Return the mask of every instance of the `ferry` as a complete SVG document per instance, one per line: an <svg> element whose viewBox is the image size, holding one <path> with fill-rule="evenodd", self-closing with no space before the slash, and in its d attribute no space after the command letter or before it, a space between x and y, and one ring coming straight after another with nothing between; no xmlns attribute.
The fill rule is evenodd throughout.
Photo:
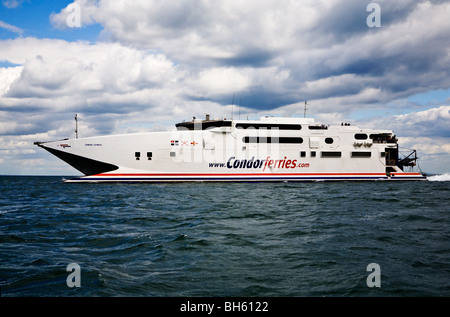
<svg viewBox="0 0 450 317"><path fill-rule="evenodd" d="M290 182L329 181L426 180L426 176L420 170L417 165L417 152L409 149L406 155L400 150L397 138L391 130L362 129L347 123L328 125L318 123L312 118L298 118L265 116L257 120L240 120L221 118L212 119L207 114L205 119L194 119L177 123L172 131L151 132L81 138L65 139L59 141L34 143L69 164L85 175L65 180L65 182L227 182Z"/></svg>

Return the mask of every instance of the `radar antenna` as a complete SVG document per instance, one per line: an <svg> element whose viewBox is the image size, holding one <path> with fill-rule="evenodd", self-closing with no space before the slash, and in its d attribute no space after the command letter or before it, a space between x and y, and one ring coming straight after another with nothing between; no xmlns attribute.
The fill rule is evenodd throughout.
<svg viewBox="0 0 450 317"><path fill-rule="evenodd" d="M306 102L308 101L305 101L304 110L304 118L306 118L307 105L310 105Z"/></svg>

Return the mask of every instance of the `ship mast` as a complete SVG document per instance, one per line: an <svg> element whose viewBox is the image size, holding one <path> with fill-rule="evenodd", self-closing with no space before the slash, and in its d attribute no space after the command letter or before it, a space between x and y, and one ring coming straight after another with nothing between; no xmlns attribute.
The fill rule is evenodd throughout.
<svg viewBox="0 0 450 317"><path fill-rule="evenodd" d="M76 134L76 139L78 139L78 123L77 114L75 114L75 121L76 127L74 131Z"/></svg>

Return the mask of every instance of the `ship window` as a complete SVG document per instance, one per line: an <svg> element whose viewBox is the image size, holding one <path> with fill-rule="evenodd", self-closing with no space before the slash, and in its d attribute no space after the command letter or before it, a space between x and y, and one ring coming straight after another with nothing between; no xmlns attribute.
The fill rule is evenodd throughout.
<svg viewBox="0 0 450 317"><path fill-rule="evenodd" d="M306 157L306 151L301 151L300 154L301 157Z"/></svg>
<svg viewBox="0 0 450 317"><path fill-rule="evenodd" d="M310 156L312 157L316 157L316 152L315 151L311 151Z"/></svg>
<svg viewBox="0 0 450 317"><path fill-rule="evenodd" d="M300 137L249 137L247 136L242 138L243 142L246 143L272 143L291 144L299 144L303 143L303 139Z"/></svg>
<svg viewBox="0 0 450 317"><path fill-rule="evenodd" d="M370 158L371 156L371 152L351 152L351 157L354 158Z"/></svg>
<svg viewBox="0 0 450 317"><path fill-rule="evenodd" d="M170 156L173 157L177 156L176 155L176 153L174 152L170 152Z"/></svg>
<svg viewBox="0 0 450 317"><path fill-rule="evenodd" d="M244 143L260 143L260 139L257 137L243 137L243 139L242 139ZM268 143L267 141L266 143Z"/></svg>
<svg viewBox="0 0 450 317"><path fill-rule="evenodd" d="M214 128L219 127L229 127L233 126L231 121L219 120L211 120L209 121L205 121L199 122L195 121L178 123L176 125L177 130L205 130Z"/></svg>
<svg viewBox="0 0 450 317"><path fill-rule="evenodd" d="M303 143L303 139L300 137L280 137L279 139L279 143L284 143L299 144Z"/></svg>
<svg viewBox="0 0 450 317"><path fill-rule="evenodd" d="M337 157L341 157L341 152L321 152L321 157L332 157L336 158Z"/></svg>
<svg viewBox="0 0 450 317"><path fill-rule="evenodd" d="M333 138L326 138L325 141L326 144L333 144L334 141Z"/></svg>
<svg viewBox="0 0 450 317"><path fill-rule="evenodd" d="M311 130L324 130L328 129L328 127L324 125L310 125L308 128Z"/></svg>
<svg viewBox="0 0 450 317"><path fill-rule="evenodd" d="M366 134L359 133L354 135L355 139L360 140L366 140L368 138L367 134Z"/></svg>
<svg viewBox="0 0 450 317"><path fill-rule="evenodd" d="M152 160L152 152L147 152L147 156L148 160Z"/></svg>
<svg viewBox="0 0 450 317"><path fill-rule="evenodd" d="M136 160L140 160L140 152L135 152L135 156Z"/></svg>
<svg viewBox="0 0 450 317"><path fill-rule="evenodd" d="M290 130L301 130L302 126L298 124L267 124L261 123L263 124L249 123L237 123L236 128L245 129L249 128L252 129L269 129Z"/></svg>

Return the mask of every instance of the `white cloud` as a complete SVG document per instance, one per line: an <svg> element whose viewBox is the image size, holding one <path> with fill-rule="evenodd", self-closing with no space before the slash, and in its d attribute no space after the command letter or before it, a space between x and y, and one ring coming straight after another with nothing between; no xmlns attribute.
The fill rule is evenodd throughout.
<svg viewBox="0 0 450 317"><path fill-rule="evenodd" d="M253 0L242 2L221 0L205 1L188 0L180 1L136 1L132 3L123 0L113 1L100 1L76 0L80 7L83 24L100 23L104 28L104 33L114 40L124 44L144 49L155 49L163 51L174 60L194 62L199 58L216 60L233 58L242 59L253 56L258 52L266 52L262 58L269 58L267 54L280 51L303 42L300 36L302 31L315 27L324 12L332 9L328 1L287 1L280 5L279 1L271 0L257 1ZM68 12L66 8L51 16L52 23L58 27L65 27ZM204 63L200 59L196 62Z"/></svg>
<svg viewBox="0 0 450 317"><path fill-rule="evenodd" d="M78 0L70 4L69 4L58 13L53 12L50 16L49 19L52 25L56 28L61 29L66 29L74 26L70 21L68 24L68 20L71 21L75 18L76 19L80 19L80 27L88 25L94 23L93 17L97 10L96 1L88 0Z"/></svg>
<svg viewBox="0 0 450 317"><path fill-rule="evenodd" d="M250 80L248 76L246 76L237 70L232 68L213 68L200 72L191 82L191 86L201 94L206 96L210 94L219 95L232 95L236 91L248 90L250 84Z"/></svg>
<svg viewBox="0 0 450 317"><path fill-rule="evenodd" d="M0 96L6 94L9 90L12 83L19 78L23 68L22 66L18 66L16 67L0 68Z"/></svg>
<svg viewBox="0 0 450 317"><path fill-rule="evenodd" d="M7 23L3 21L0 21L0 28L2 28L14 33L21 35L23 34L23 30L20 28L13 25Z"/></svg>
<svg viewBox="0 0 450 317"><path fill-rule="evenodd" d="M445 137L450 138L450 106L445 105L437 108L433 108L425 111L421 111L403 115L395 116L395 122L402 125L403 130L412 136L421 137L423 136L428 137Z"/></svg>
<svg viewBox="0 0 450 317"><path fill-rule="evenodd" d="M5 50L0 53L0 59L23 64L22 68L16 68L15 72L9 69L0 72L4 104L10 103L23 107L27 100L33 99L47 102L48 108L64 107L68 110L92 107L94 109L104 103L111 101L111 96L115 96L116 104L127 103L127 96L131 97L129 101L136 101L135 97L151 90L169 89L171 83L177 81L177 69L171 61L161 54L154 54L113 43L104 43L93 45L81 42L71 43L59 40L40 40L32 38L27 38L14 41L4 41ZM104 106L105 109L114 113L122 110ZM148 100L141 99L140 106ZM40 107L39 101L35 106ZM132 102L129 107L134 107Z"/></svg>
<svg viewBox="0 0 450 317"><path fill-rule="evenodd" d="M23 0L2 0L2 5L9 9L16 8L22 4Z"/></svg>

